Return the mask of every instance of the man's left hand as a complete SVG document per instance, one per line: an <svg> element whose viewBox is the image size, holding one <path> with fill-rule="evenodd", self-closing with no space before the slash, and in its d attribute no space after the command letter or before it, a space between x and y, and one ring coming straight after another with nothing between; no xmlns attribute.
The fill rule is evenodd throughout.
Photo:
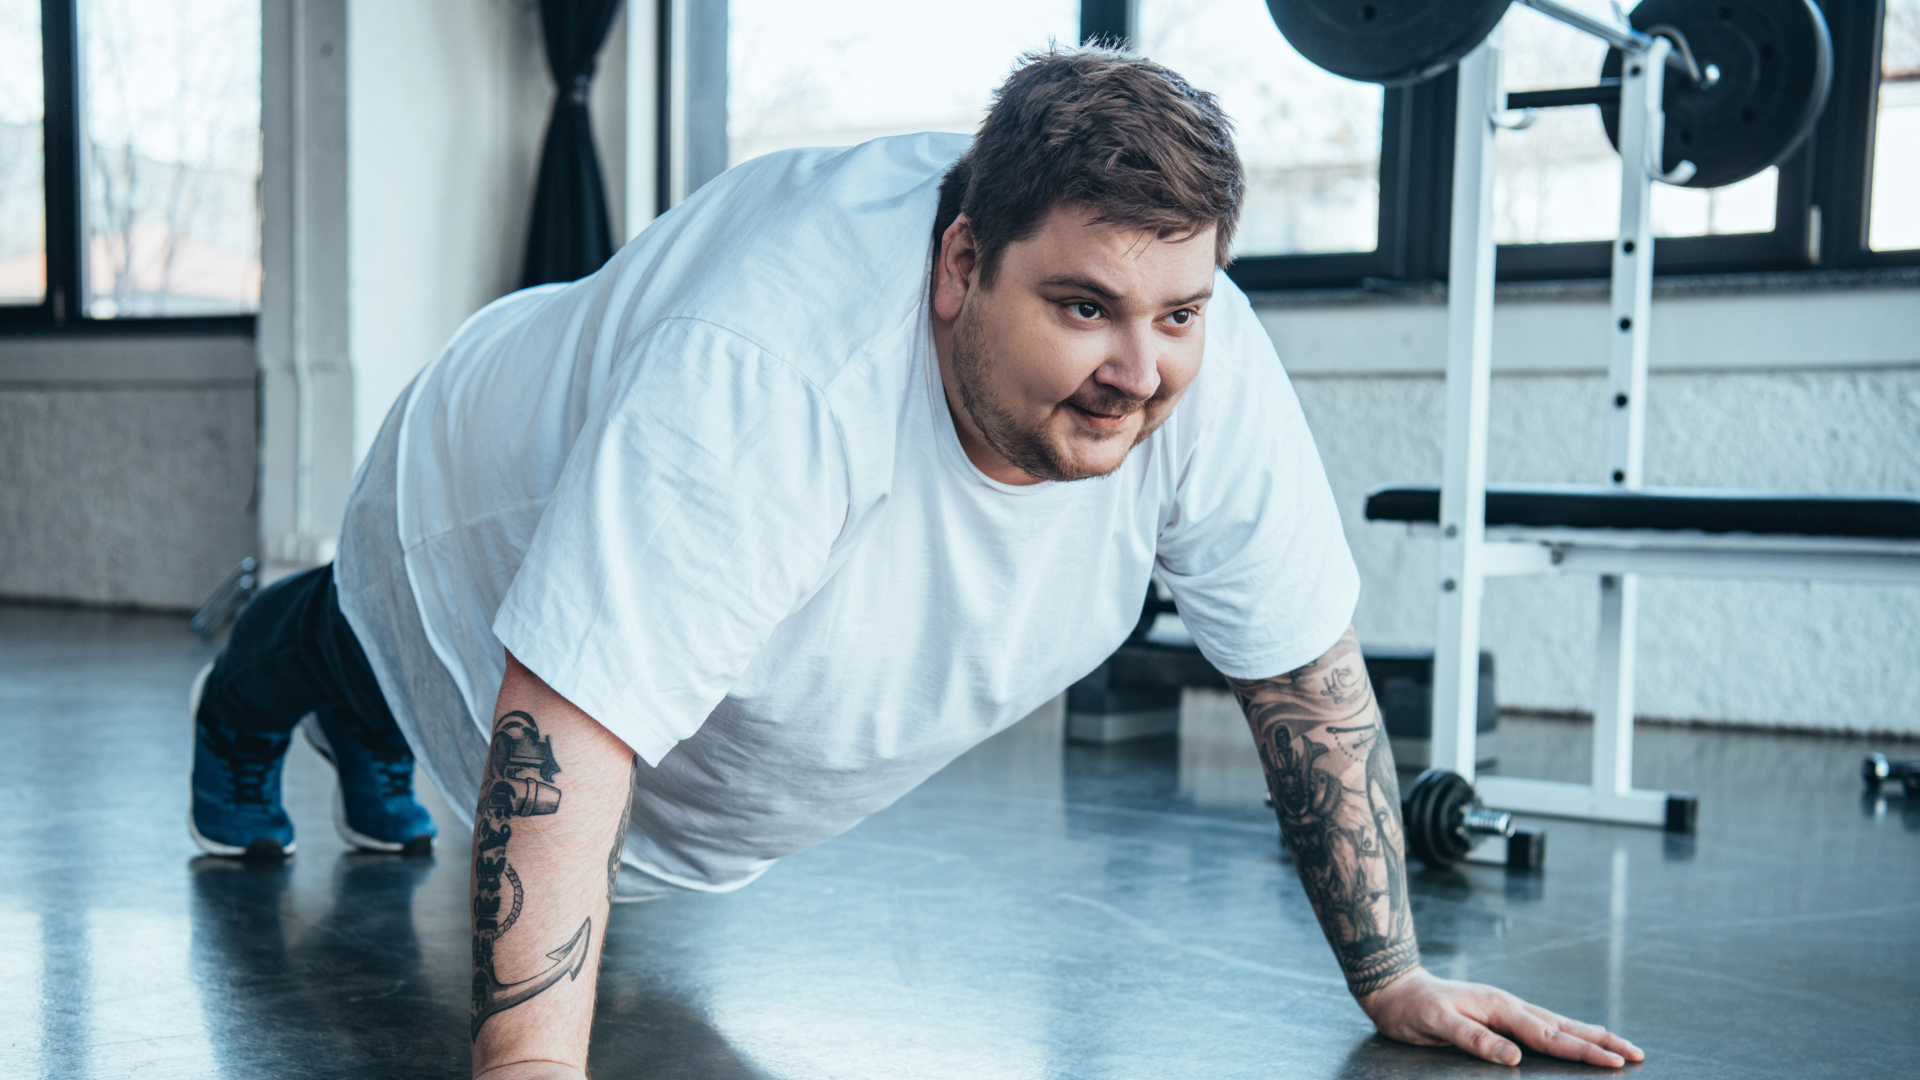
<svg viewBox="0 0 1920 1080"><path fill-rule="evenodd" d="M1400 1041L1424 1046L1454 1045L1473 1055L1503 1065L1517 1065L1523 1056L1519 1045L1557 1057L1614 1068L1645 1059L1640 1048L1599 1026L1580 1022L1530 1004L1512 994L1487 985L1441 979L1418 967L1358 1001L1383 1035Z"/></svg>

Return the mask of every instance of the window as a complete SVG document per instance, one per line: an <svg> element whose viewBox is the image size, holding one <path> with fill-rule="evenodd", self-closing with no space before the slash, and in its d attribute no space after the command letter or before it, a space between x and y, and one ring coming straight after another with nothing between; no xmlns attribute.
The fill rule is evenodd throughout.
<svg viewBox="0 0 1920 1080"><path fill-rule="evenodd" d="M1876 251L1920 248L1920 171L1920 0L1888 0L1883 23L1879 86L1874 131L1869 247Z"/></svg>
<svg viewBox="0 0 1920 1080"><path fill-rule="evenodd" d="M661 0L666 93L662 95L661 209L675 204L725 168L765 153L790 147L848 145L883 136L924 131L974 132L986 110L992 93L1022 53L1080 40L1079 0L978 0L962 9L928 0L828 0L807 4L761 0Z"/></svg>
<svg viewBox="0 0 1920 1080"><path fill-rule="evenodd" d="M1529 128L1499 132L1499 168L1496 176L1494 233L1497 244L1522 244L1610 240L1618 228L1621 164L1608 139L1596 107L1540 109ZM1597 82L1608 49L1604 42L1531 9L1516 4L1501 23L1506 90L1515 92L1588 86ZM1723 188L1701 189L1655 184L1651 210L1655 235L1665 237L1768 233L1775 229L1780 169L1772 167L1755 176Z"/></svg>
<svg viewBox="0 0 1920 1080"><path fill-rule="evenodd" d="M925 131L973 133L986 111L991 95L1020 54L1058 43L1070 45L1079 39L1078 0L975 0L962 9L920 0L833 0L829 3L795 4L787 0L731 0L726 122L729 166L774 150L795 147L849 145L882 136Z"/></svg>
<svg viewBox="0 0 1920 1080"><path fill-rule="evenodd" d="M28 326L96 327L129 320L249 317L258 310L261 285L260 5L254 0L0 0L0 322Z"/></svg>
<svg viewBox="0 0 1920 1080"><path fill-rule="evenodd" d="M1072 38L1117 37L1217 95L1235 121L1250 192L1231 272L1243 288L1380 287L1445 279L1450 212L1455 82L1451 73L1408 87L1386 89L1339 79L1307 64L1278 35L1261 0L984 0L959 17L926 1L834 0L826 7L760 0L661 0L664 19L685 23L681 45L663 46L669 65L663 127L663 193L683 192L727 165L783 146L845 143L911 129L972 131L994 86L1019 52ZM1920 263L1920 204L1910 178L1920 174L1920 0L1819 0L1835 41L1833 93L1811 140L1780 164L1740 183L1710 190L1656 186L1657 274L1852 268ZM1502 279L1606 277L1618 206L1619 164L1593 105L1540 110L1531 130L1502 132L1495 198L1499 275ZM1517 4L1504 22L1507 87L1515 91L1593 86L1606 51L1600 43ZM1569 0L1604 15L1609 0Z"/></svg>
<svg viewBox="0 0 1920 1080"><path fill-rule="evenodd" d="M256 0L81 0L85 261L85 311L91 318L249 313L258 309L261 281L258 194L260 171L260 6Z"/></svg>
<svg viewBox="0 0 1920 1080"><path fill-rule="evenodd" d="M39 0L0 0L0 305L40 304L45 298L46 275L45 158L42 141L44 109Z"/></svg>
<svg viewBox="0 0 1920 1080"><path fill-rule="evenodd" d="M1321 70L1295 52L1278 31L1263 4L1244 0L1139 0L1137 51L1184 75L1194 85L1214 93L1236 124L1236 140L1248 177L1248 193L1235 246L1236 257L1375 251L1379 240L1381 127L1384 91L1377 85L1348 81Z"/></svg>

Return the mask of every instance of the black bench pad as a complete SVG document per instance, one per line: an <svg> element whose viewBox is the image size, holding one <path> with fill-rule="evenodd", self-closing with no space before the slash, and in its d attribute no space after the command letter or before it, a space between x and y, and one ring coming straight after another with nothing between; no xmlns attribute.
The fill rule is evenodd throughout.
<svg viewBox="0 0 1920 1080"><path fill-rule="evenodd" d="M1673 488L1625 490L1599 485L1487 485L1485 525L1548 528L1685 531L1882 539L1920 539L1920 496L1897 494L1801 494L1735 490ZM1377 488L1366 497L1365 516L1370 520L1438 524L1441 489L1436 485L1396 485Z"/></svg>

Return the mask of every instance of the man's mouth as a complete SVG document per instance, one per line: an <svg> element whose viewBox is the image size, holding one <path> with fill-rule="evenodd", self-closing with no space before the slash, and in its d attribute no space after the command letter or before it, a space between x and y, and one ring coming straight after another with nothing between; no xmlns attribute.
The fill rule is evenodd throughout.
<svg viewBox="0 0 1920 1080"><path fill-rule="evenodd" d="M1080 423L1096 431L1115 431L1123 428L1136 410L1111 413L1092 410L1071 401L1064 403Z"/></svg>

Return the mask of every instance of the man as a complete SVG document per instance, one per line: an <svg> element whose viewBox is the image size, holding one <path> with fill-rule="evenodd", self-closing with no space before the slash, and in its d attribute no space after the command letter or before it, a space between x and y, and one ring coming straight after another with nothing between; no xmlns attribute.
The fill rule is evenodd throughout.
<svg viewBox="0 0 1920 1080"><path fill-rule="evenodd" d="M1628 1042L1489 988L1437 979L1420 968L1406 894L1395 774L1349 621L1359 586L1318 459L1285 376L1247 301L1222 274L1244 185L1226 120L1212 99L1157 65L1099 49L1033 57L1008 80L976 139L929 135L766 156L721 176L584 281L511 295L473 317L389 416L352 497L339 562L271 589L252 605L197 697L195 837L219 853L291 850L292 832L276 802L278 757L301 713L340 771L342 833L401 847L427 842L401 781L408 742L453 804L473 805L473 1071L495 1078L583 1075L601 936L625 863L644 890L730 891L786 855L839 834L1091 670L1126 638L1155 571L1245 707L1295 865L1359 1003L1385 1035L1515 1063L1524 1046L1605 1066L1641 1057Z"/></svg>

